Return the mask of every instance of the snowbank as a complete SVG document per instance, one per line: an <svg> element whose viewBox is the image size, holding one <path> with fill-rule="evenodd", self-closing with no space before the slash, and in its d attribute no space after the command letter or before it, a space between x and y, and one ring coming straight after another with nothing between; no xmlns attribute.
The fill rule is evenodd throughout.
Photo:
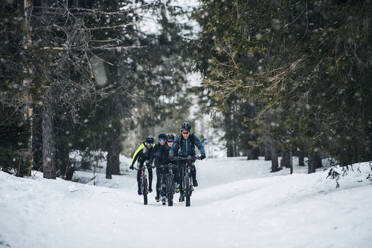
<svg viewBox="0 0 372 248"><path fill-rule="evenodd" d="M328 171L322 171L309 175L303 173L304 169L296 167L294 175L288 175L288 169L275 174L269 173L270 163L262 160L248 161L242 158L233 159L212 159L197 162L199 186L193 193L191 208L186 208L182 203L176 203L174 207L162 206L154 201L154 195L150 195L148 207L143 205L142 198L136 195L136 187L135 172L129 171L120 176L114 176L112 180L105 180L103 174L99 174L95 186L64 181L43 179L41 173L35 173L29 178L19 178L0 172L0 247L15 247L19 248L36 247L44 248L57 247L167 247L173 245L180 247L353 247L370 247L372 242L372 182L366 178L370 171L369 163L354 165L355 170L339 180L340 187L336 188L335 180L326 179Z"/></svg>

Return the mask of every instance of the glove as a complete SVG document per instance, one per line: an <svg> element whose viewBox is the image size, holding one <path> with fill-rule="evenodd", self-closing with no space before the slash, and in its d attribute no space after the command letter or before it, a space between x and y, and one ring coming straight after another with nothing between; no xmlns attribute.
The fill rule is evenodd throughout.
<svg viewBox="0 0 372 248"><path fill-rule="evenodd" d="M187 158L191 163L194 163L196 161L196 157L194 156L188 155Z"/></svg>
<svg viewBox="0 0 372 248"><path fill-rule="evenodd" d="M205 154L202 154L200 157L201 161L202 160L206 158Z"/></svg>
<svg viewBox="0 0 372 248"><path fill-rule="evenodd" d="M129 168L132 170L134 170L134 168L132 164Z"/></svg>

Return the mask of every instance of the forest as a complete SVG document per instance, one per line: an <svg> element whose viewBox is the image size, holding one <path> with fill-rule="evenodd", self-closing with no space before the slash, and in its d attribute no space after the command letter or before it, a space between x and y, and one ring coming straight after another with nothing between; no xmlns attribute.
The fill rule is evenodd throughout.
<svg viewBox="0 0 372 248"><path fill-rule="evenodd" d="M161 248L175 246L179 248L201 247L226 248L297 248L301 247L334 248L371 248L372 237L372 0L0 0L0 248Z"/></svg>
<svg viewBox="0 0 372 248"><path fill-rule="evenodd" d="M137 145L149 135L155 136L163 130L177 134L183 121L188 120L198 128L200 137L209 139L206 130L221 131L222 135L216 137L210 145L223 146L227 157L243 156L250 160L263 156L265 160L271 160L271 171L276 172L283 168L293 168L293 156L299 157L299 166L307 166L309 174L322 167L322 158L331 159L333 165L347 166L354 163L372 160L372 23L372 1L330 0L325 1L305 0L200 0L196 6L186 7L181 1L107 0L2 0L0 7L0 118L0 170L22 177L31 174L31 170L42 171L45 178L53 179L59 177L70 181L75 170L91 168L104 153L107 161L106 178L120 174L120 154L131 155ZM78 165L69 156L75 150L85 154ZM197 72L200 76L199 84L189 84L188 75Z"/></svg>

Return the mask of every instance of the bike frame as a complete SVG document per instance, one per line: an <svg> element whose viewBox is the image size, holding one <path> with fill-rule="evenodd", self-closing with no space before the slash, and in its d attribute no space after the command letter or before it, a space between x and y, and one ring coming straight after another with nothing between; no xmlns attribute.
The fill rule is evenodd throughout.
<svg viewBox="0 0 372 248"><path fill-rule="evenodd" d="M190 157L177 157L176 160L179 161L185 161L185 163L180 166L180 176L182 180L181 181L181 199L183 200L184 197L186 197L186 205L187 207L191 205L191 199L190 199L193 189L193 184L191 178L191 166L193 162L195 162L196 159L200 159L200 157L192 157L188 156Z"/></svg>

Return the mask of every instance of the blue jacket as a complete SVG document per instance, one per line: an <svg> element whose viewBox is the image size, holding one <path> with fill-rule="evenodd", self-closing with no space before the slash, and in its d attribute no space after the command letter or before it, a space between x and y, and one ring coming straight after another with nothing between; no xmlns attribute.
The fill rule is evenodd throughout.
<svg viewBox="0 0 372 248"><path fill-rule="evenodd" d="M189 136L189 138L185 140L182 136L177 136L170 150L169 151L169 155L170 157L179 156L183 156L185 157L189 155L195 156L195 145L197 146L199 150L201 155L205 157L205 151L203 146L199 138L195 135L191 133Z"/></svg>

